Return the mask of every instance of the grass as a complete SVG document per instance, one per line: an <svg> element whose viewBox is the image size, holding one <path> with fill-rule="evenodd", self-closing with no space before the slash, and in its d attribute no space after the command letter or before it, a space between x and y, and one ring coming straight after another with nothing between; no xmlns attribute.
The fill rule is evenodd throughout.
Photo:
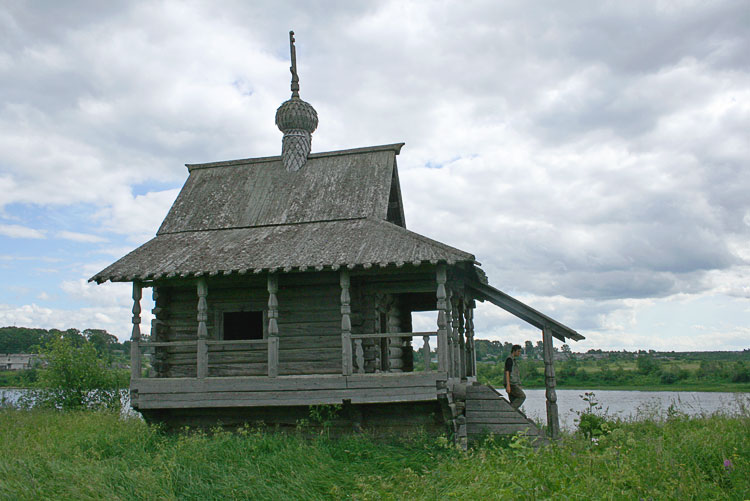
<svg viewBox="0 0 750 501"><path fill-rule="evenodd" d="M276 434L248 427L237 433L218 431L208 435L193 431L169 436L135 418L123 419L109 413L81 412L25 411L0 409L0 499L167 499L359 499L635 499L748 499L750 495L750 410L743 409L732 416L717 415L691 419L678 414L628 423L608 423L606 432L594 441L579 435L567 435L559 442L536 451L521 440L514 440L506 447L490 441L465 453L454 448L448 439L415 435L376 440L364 435L337 438L304 438L302 434Z"/></svg>

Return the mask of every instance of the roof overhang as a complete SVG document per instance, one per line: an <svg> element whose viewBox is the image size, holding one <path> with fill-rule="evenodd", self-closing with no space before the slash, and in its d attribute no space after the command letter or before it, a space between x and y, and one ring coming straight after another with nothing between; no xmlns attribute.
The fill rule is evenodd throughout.
<svg viewBox="0 0 750 501"><path fill-rule="evenodd" d="M585 339L581 334L529 306L505 293L487 284L472 280L466 283L468 287L478 300L483 301L488 301L505 310L539 329L550 328L554 337L564 342L570 339L577 341Z"/></svg>

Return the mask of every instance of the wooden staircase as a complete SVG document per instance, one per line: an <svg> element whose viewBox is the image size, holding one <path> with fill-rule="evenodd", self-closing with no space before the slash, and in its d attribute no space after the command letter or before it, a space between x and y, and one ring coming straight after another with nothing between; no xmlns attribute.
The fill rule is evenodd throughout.
<svg viewBox="0 0 750 501"><path fill-rule="evenodd" d="M498 436L511 436L521 432L531 437L546 440L544 433L537 427L535 423L518 410L512 408L507 400L491 387L486 385L476 383L466 387L465 413L466 437L469 444L478 441L491 434Z"/></svg>

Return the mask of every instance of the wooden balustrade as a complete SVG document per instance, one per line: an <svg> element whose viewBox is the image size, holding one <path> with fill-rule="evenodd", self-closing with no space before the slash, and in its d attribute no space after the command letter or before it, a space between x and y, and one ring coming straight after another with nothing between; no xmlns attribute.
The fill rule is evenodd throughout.
<svg viewBox="0 0 750 501"><path fill-rule="evenodd" d="M353 333L349 335L354 344L355 348L354 353L355 360L357 367L357 373L361 374L365 373L364 365L364 355L362 345L362 341L366 339L378 339L401 338L407 337L412 338L421 336L425 342L422 351L425 358L425 366L423 371L427 372L431 371L430 364L431 353L430 352L429 338L432 336L438 336L438 332L433 331L427 332L395 332L379 333L357 334ZM438 339L438 347L439 345L439 337ZM385 372L389 372L387 369Z"/></svg>
<svg viewBox="0 0 750 501"><path fill-rule="evenodd" d="M138 355L136 358L140 361L141 351L159 348L196 347L196 365L198 357L198 348L202 343L206 349L205 355L206 373L207 378L210 352L208 347L217 347L229 345L238 346L246 345L249 347L267 345L268 359L278 361L279 343L279 338L277 336L272 338L251 340L212 340L204 339L201 343L200 339L191 340L148 342L131 343L131 347L138 350ZM268 369L268 377L275 377L278 373L278 365L274 368L273 364L269 364Z"/></svg>

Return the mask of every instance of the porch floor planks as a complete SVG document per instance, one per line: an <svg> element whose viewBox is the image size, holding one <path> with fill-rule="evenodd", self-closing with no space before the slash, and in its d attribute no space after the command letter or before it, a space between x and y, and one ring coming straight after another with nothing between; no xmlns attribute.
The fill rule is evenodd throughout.
<svg viewBox="0 0 750 501"><path fill-rule="evenodd" d="M218 377L199 380L195 378L146 378L133 381L130 388L138 392L134 402L138 408L148 409L169 408L289 406L340 403L347 399L354 403L374 403L428 401L437 399L437 381L443 381L447 378L444 372L418 373L360 374L350 376L334 375L263 377Z"/></svg>

